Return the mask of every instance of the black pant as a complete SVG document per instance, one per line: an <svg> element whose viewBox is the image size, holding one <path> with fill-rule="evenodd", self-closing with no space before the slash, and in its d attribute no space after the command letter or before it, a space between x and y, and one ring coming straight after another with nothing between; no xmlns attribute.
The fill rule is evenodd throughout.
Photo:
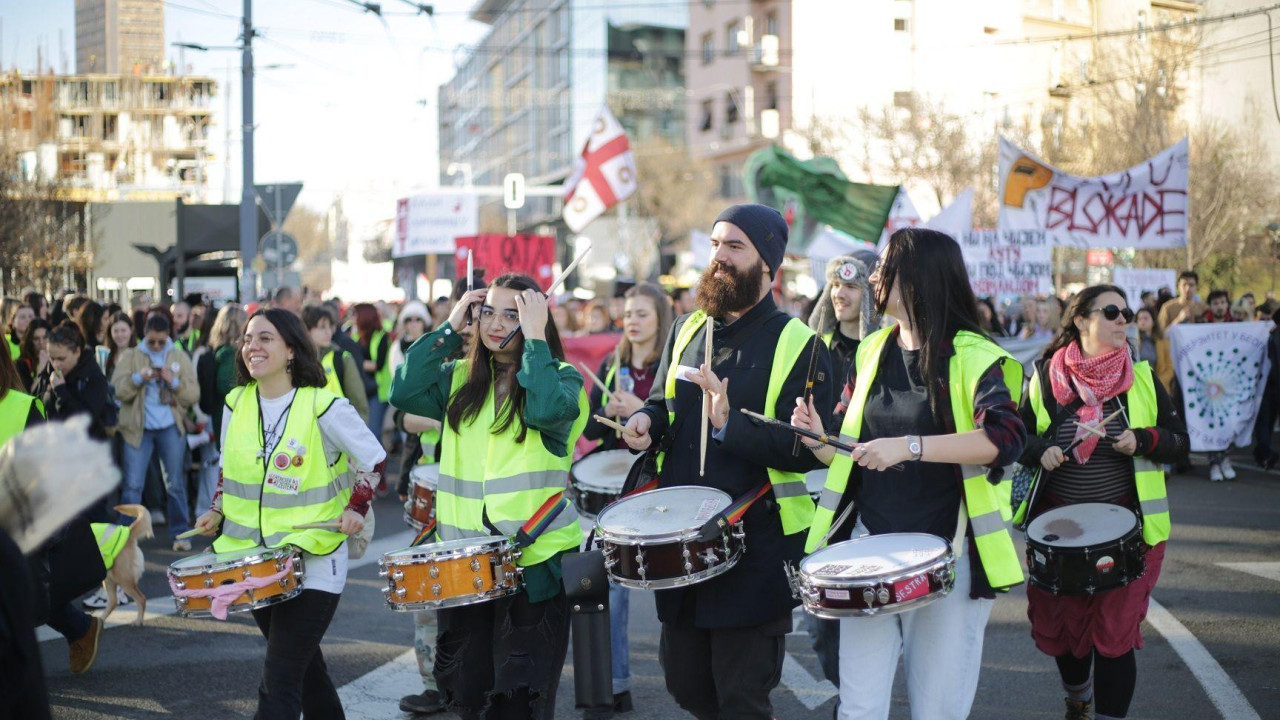
<svg viewBox="0 0 1280 720"><path fill-rule="evenodd" d="M465 720L537 720L554 718L556 695L568 648L569 618L567 599L562 589L557 595L543 602L531 603L524 593L474 605L439 610L434 674L443 699L449 710Z"/></svg>
<svg viewBox="0 0 1280 720"><path fill-rule="evenodd" d="M680 706L700 720L769 720L774 716L769 694L779 683L784 659L786 634L792 629L791 617L789 613L762 626L708 630L696 628L682 615L680 623L663 623L660 644L660 661L664 671L668 691Z"/></svg>
<svg viewBox="0 0 1280 720"><path fill-rule="evenodd" d="M267 641L267 654L259 690L258 720L297 720L302 713L309 720L345 719L337 691L330 678L319 646L340 601L341 595L317 590L304 590L297 596L283 603L252 611L253 617Z"/></svg>
<svg viewBox="0 0 1280 720"><path fill-rule="evenodd" d="M1089 682L1091 665L1092 669L1095 714L1118 718L1126 717L1136 685L1136 660L1135 651L1131 650L1117 658L1108 658L1095 652L1083 658L1076 658L1069 654L1055 657L1064 684L1075 686L1084 685Z"/></svg>
<svg viewBox="0 0 1280 720"><path fill-rule="evenodd" d="M1254 433L1254 459L1260 465L1265 465L1274 452L1272 445L1272 437L1277 415L1280 411L1280 387L1275 383L1268 383L1264 392L1263 396L1255 422Z"/></svg>

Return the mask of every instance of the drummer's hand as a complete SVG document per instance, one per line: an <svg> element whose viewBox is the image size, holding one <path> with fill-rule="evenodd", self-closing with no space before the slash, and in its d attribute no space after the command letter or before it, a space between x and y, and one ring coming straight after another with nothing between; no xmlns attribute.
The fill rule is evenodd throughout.
<svg viewBox="0 0 1280 720"><path fill-rule="evenodd" d="M796 407L793 411L790 422L794 426L812 431L819 434L824 434L824 429L822 419L815 409L812 396L809 396L807 405L804 398L796 398Z"/></svg>
<svg viewBox="0 0 1280 720"><path fill-rule="evenodd" d="M649 432L651 421L650 417L645 413L634 413L624 426L635 433L623 433L622 438L631 449L639 451L647 450L650 446L652 441Z"/></svg>
<svg viewBox="0 0 1280 720"><path fill-rule="evenodd" d="M613 399L608 402L605 407L605 415L612 417L628 417L644 407L645 402L635 395L631 393L623 391L617 391L613 393Z"/></svg>
<svg viewBox="0 0 1280 720"><path fill-rule="evenodd" d="M201 530L200 535L207 536L212 536L216 535L218 527L222 520L223 516L221 512L211 509L203 514L194 522L193 529Z"/></svg>
<svg viewBox="0 0 1280 720"><path fill-rule="evenodd" d="M1126 429L1115 441L1113 446L1115 450L1125 455L1133 456L1137 449L1137 444L1136 437L1131 429Z"/></svg>
<svg viewBox="0 0 1280 720"><path fill-rule="evenodd" d="M863 443L856 447L851 456L859 465L868 469L878 471L887 469L911 459L912 455L908 447L908 440L904 437L898 438L882 438Z"/></svg>
<svg viewBox="0 0 1280 720"><path fill-rule="evenodd" d="M545 328L549 318L548 298L539 291L530 289L521 291L515 298L515 302L520 321L520 327L526 339L545 340Z"/></svg>
<svg viewBox="0 0 1280 720"><path fill-rule="evenodd" d="M473 305L483 303L487 296L487 289L477 289L466 292L459 300L452 310L448 318L449 325L456 331L465 326L467 317Z"/></svg>
<svg viewBox="0 0 1280 720"><path fill-rule="evenodd" d="M364 525L364 518L354 510L345 509L339 519L340 525L339 531L349 536L353 536L360 532Z"/></svg>
<svg viewBox="0 0 1280 720"><path fill-rule="evenodd" d="M1065 457L1062 448L1055 445L1050 447L1042 454L1041 463L1045 470L1054 471L1065 462Z"/></svg>
<svg viewBox="0 0 1280 720"><path fill-rule="evenodd" d="M717 430L723 428L728 420L730 410L727 387L728 378L721 380L707 364L703 363L698 370L688 373L687 378L701 388L711 398L710 418L712 424Z"/></svg>

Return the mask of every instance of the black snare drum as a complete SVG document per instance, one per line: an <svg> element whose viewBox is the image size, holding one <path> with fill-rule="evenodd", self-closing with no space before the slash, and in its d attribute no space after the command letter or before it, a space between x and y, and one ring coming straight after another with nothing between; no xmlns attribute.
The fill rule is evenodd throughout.
<svg viewBox="0 0 1280 720"><path fill-rule="evenodd" d="M1026 548L1030 582L1055 595L1071 596L1090 595L1120 588L1140 578L1145 571L1145 545L1142 541L1141 524L1134 512L1122 506L1104 503L1080 503L1052 509L1035 518L1026 530Z"/></svg>

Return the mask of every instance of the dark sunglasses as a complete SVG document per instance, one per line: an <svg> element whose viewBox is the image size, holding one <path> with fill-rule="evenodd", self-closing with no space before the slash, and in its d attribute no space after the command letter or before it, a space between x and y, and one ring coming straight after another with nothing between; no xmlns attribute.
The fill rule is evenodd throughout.
<svg viewBox="0 0 1280 720"><path fill-rule="evenodd" d="M1118 318L1123 317L1125 324L1133 322L1135 315L1133 311L1127 307L1122 309L1115 305L1111 304L1101 308L1096 308L1091 310L1086 314L1091 314L1097 312L1101 312L1107 321L1114 321Z"/></svg>

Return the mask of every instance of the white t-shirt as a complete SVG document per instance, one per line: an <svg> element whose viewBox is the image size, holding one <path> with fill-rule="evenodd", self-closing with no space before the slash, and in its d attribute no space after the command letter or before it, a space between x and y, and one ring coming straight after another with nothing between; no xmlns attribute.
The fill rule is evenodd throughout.
<svg viewBox="0 0 1280 720"><path fill-rule="evenodd" d="M385 451L355 410L345 398L339 398L317 419L327 461L331 465L342 452L348 455L348 467L353 471L371 471L386 458ZM340 594L344 588L349 562L347 542L344 541L334 552L324 556L318 556L304 551L305 574L302 583L303 588ZM277 444L288 420L282 416L290 407L296 392L291 390L287 395L271 399L259 397L263 432L267 435L266 446L272 448ZM224 448L232 414L229 408L223 407L222 441Z"/></svg>

